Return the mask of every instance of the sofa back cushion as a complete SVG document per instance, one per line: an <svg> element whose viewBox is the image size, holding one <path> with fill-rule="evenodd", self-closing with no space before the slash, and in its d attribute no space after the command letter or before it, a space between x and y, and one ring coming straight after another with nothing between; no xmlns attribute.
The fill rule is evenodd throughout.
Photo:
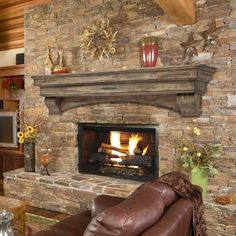
<svg viewBox="0 0 236 236"><path fill-rule="evenodd" d="M91 218L95 217L98 214L106 210L106 209L116 205L120 203L125 200L125 198L116 196L104 195L98 195L94 200L91 209Z"/></svg>
<svg viewBox="0 0 236 236"><path fill-rule="evenodd" d="M178 196L170 187L158 182L154 181L155 182L148 183L141 186L132 193L129 197L119 204L107 209L103 212L94 217L90 224L88 226L83 236L115 236L117 235L122 236L126 236L130 235L134 236L139 234L148 228L156 222L162 215L167 207L171 204L178 199Z"/></svg>

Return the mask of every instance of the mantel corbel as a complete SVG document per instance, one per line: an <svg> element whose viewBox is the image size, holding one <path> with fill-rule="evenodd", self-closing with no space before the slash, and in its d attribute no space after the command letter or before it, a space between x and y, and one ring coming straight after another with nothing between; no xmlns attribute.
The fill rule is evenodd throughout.
<svg viewBox="0 0 236 236"><path fill-rule="evenodd" d="M49 113L52 114L62 114L61 107L61 99L56 97L46 97L45 99L45 103L49 110Z"/></svg>
<svg viewBox="0 0 236 236"><path fill-rule="evenodd" d="M50 114L62 114L63 112L76 107L92 105L102 103L137 103L167 108L180 113L184 117L200 116L201 112L201 101L202 95L207 91L207 84L211 79L216 69L205 65L183 66L173 66L158 68L146 68L131 70L112 71L102 72L91 72L64 74L45 76L33 76L34 84L40 87L40 93L45 99L45 103L47 106Z"/></svg>

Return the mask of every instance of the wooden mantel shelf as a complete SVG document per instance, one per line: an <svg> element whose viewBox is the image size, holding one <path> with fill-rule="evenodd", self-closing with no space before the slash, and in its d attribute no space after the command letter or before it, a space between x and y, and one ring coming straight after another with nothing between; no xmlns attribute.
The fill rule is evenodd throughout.
<svg viewBox="0 0 236 236"><path fill-rule="evenodd" d="M102 103L138 103L168 108L178 112L184 117L199 116L201 113L201 96L206 92L207 84L211 79L213 74L217 69L204 65L184 66L173 66L158 68L149 68L129 70L98 72L73 73L67 74L40 76L33 76L34 84L40 87L40 94L45 98L45 102L49 110L49 114L60 114L65 111L76 107Z"/></svg>

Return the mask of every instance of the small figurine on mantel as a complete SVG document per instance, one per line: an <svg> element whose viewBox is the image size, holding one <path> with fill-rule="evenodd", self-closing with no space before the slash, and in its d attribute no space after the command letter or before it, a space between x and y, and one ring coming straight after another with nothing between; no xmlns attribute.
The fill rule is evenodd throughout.
<svg viewBox="0 0 236 236"><path fill-rule="evenodd" d="M51 55L51 47L49 46L48 45L46 54L45 67L45 74L48 75L52 74L54 67L53 60L52 62Z"/></svg>
<svg viewBox="0 0 236 236"><path fill-rule="evenodd" d="M63 54L61 50L59 50L58 53L58 64L54 67L53 72L55 74L65 73L69 73L70 72L70 68L65 66L64 67L63 58Z"/></svg>

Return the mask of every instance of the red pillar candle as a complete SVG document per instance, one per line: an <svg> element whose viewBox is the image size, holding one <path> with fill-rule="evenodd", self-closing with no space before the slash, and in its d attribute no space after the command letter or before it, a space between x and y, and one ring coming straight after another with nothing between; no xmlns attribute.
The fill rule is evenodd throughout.
<svg viewBox="0 0 236 236"><path fill-rule="evenodd" d="M158 41L157 37L153 37L149 36L151 37L146 37L142 39L141 39L140 43L141 43L140 51L141 55L141 63L142 67L155 67L157 62L158 52Z"/></svg>

